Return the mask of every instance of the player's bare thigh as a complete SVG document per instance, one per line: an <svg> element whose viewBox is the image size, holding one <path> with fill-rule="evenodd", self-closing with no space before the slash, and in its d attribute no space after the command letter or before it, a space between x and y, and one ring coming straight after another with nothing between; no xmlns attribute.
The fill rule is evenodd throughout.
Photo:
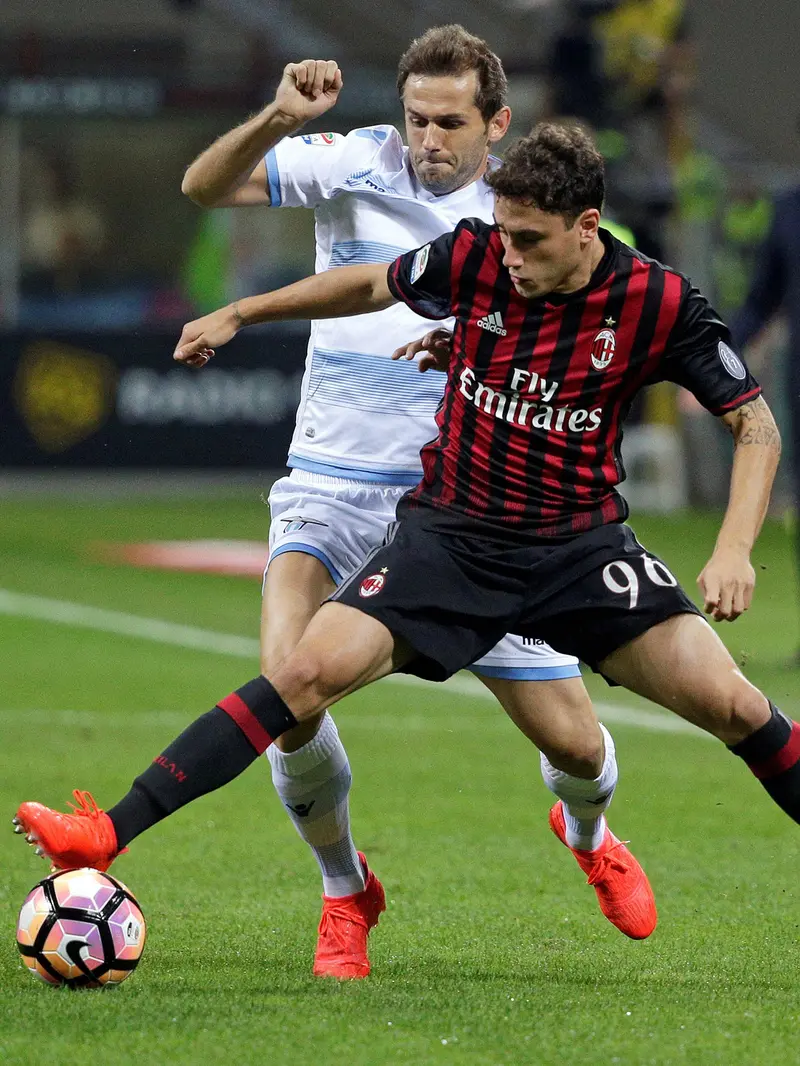
<svg viewBox="0 0 800 1066"><path fill-rule="evenodd" d="M737 743L768 721L770 714L768 701L744 676L711 626L698 615L679 614L661 623L617 650L599 664L601 672L619 684L675 712L730 745Z"/></svg>
<svg viewBox="0 0 800 1066"><path fill-rule="evenodd" d="M355 608L335 602L326 602L310 621L297 646L269 676L270 681L298 719L305 722L345 696L391 673L409 661L415 654L403 640L396 638L383 623Z"/></svg>
<svg viewBox="0 0 800 1066"><path fill-rule="evenodd" d="M335 584L324 564L314 556L301 551L287 551L275 557L267 569L262 600L261 621L261 672L270 678L298 644L309 623L319 609L320 605L335 589ZM310 741L317 733L322 717L321 711L274 741L280 750L287 752L294 751Z"/></svg>
<svg viewBox="0 0 800 1066"><path fill-rule="evenodd" d="M476 674L494 695L523 734L539 748L553 765L564 772L578 777L593 779L601 774L604 756L603 737L588 694L580 677L538 681L505 679Z"/></svg>

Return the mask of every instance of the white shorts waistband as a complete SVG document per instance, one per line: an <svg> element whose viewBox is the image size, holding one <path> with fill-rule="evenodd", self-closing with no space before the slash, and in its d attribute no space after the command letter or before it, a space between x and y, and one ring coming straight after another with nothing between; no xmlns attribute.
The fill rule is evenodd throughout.
<svg viewBox="0 0 800 1066"><path fill-rule="evenodd" d="M289 480L301 485L320 486L365 488L370 487L385 489L390 488L404 492L413 487L417 482L411 482L407 485L388 485L383 482L358 479L350 479L293 468L288 476Z"/></svg>

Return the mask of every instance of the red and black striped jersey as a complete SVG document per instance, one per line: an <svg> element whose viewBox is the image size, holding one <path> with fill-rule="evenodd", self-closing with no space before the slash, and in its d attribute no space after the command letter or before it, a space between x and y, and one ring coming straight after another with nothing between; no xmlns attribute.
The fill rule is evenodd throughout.
<svg viewBox="0 0 800 1066"><path fill-rule="evenodd" d="M686 387L714 414L722 414L760 395L760 388L731 346L729 330L687 277L646 257L601 230L605 253L585 289L531 300L518 295L502 262L503 248L496 228L476 219L465 219L449 234L395 260L388 272L390 291L419 314L432 319L456 318L448 380L437 418L438 436L422 449L423 480L404 500L403 509L435 508L437 525L477 525L529 537L566 537L627 517L627 505L614 487L625 478L620 453L622 426L636 394L648 384L667 379Z"/></svg>

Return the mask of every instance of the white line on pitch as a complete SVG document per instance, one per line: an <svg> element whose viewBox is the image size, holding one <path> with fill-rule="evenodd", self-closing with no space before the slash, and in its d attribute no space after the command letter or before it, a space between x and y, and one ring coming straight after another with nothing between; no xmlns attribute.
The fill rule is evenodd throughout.
<svg viewBox="0 0 800 1066"><path fill-rule="evenodd" d="M153 641L159 643L259 660L259 643L256 639L210 631L195 627L64 601L7 591L0 588L0 614L29 618Z"/></svg>
<svg viewBox="0 0 800 1066"><path fill-rule="evenodd" d="M126 613L0 589L0 614L84 628L196 650L233 656L258 662L259 644L256 639L204 629ZM655 732L679 733L708 738L705 733L676 717L657 712L610 703L594 703L598 714L606 722L633 726ZM441 687L409 674L397 674L385 679L387 683L411 686L424 686L430 691L441 691L466 697L494 701L494 697L476 678L464 674L455 676ZM374 727L378 716L369 719L370 727ZM2 716L7 720L8 711Z"/></svg>

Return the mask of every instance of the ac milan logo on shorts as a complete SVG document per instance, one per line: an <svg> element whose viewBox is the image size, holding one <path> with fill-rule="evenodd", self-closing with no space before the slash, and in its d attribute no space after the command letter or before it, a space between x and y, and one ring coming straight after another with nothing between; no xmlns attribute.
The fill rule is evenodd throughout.
<svg viewBox="0 0 800 1066"><path fill-rule="evenodd" d="M614 330L610 328L603 328L595 337L592 344L591 355L591 361L594 368L598 370L603 370L608 366L612 359L615 352L616 344L616 338Z"/></svg>
<svg viewBox="0 0 800 1066"><path fill-rule="evenodd" d="M386 580L384 575L386 570L369 576L363 580L359 588L359 595L366 598L378 594L384 587Z"/></svg>

